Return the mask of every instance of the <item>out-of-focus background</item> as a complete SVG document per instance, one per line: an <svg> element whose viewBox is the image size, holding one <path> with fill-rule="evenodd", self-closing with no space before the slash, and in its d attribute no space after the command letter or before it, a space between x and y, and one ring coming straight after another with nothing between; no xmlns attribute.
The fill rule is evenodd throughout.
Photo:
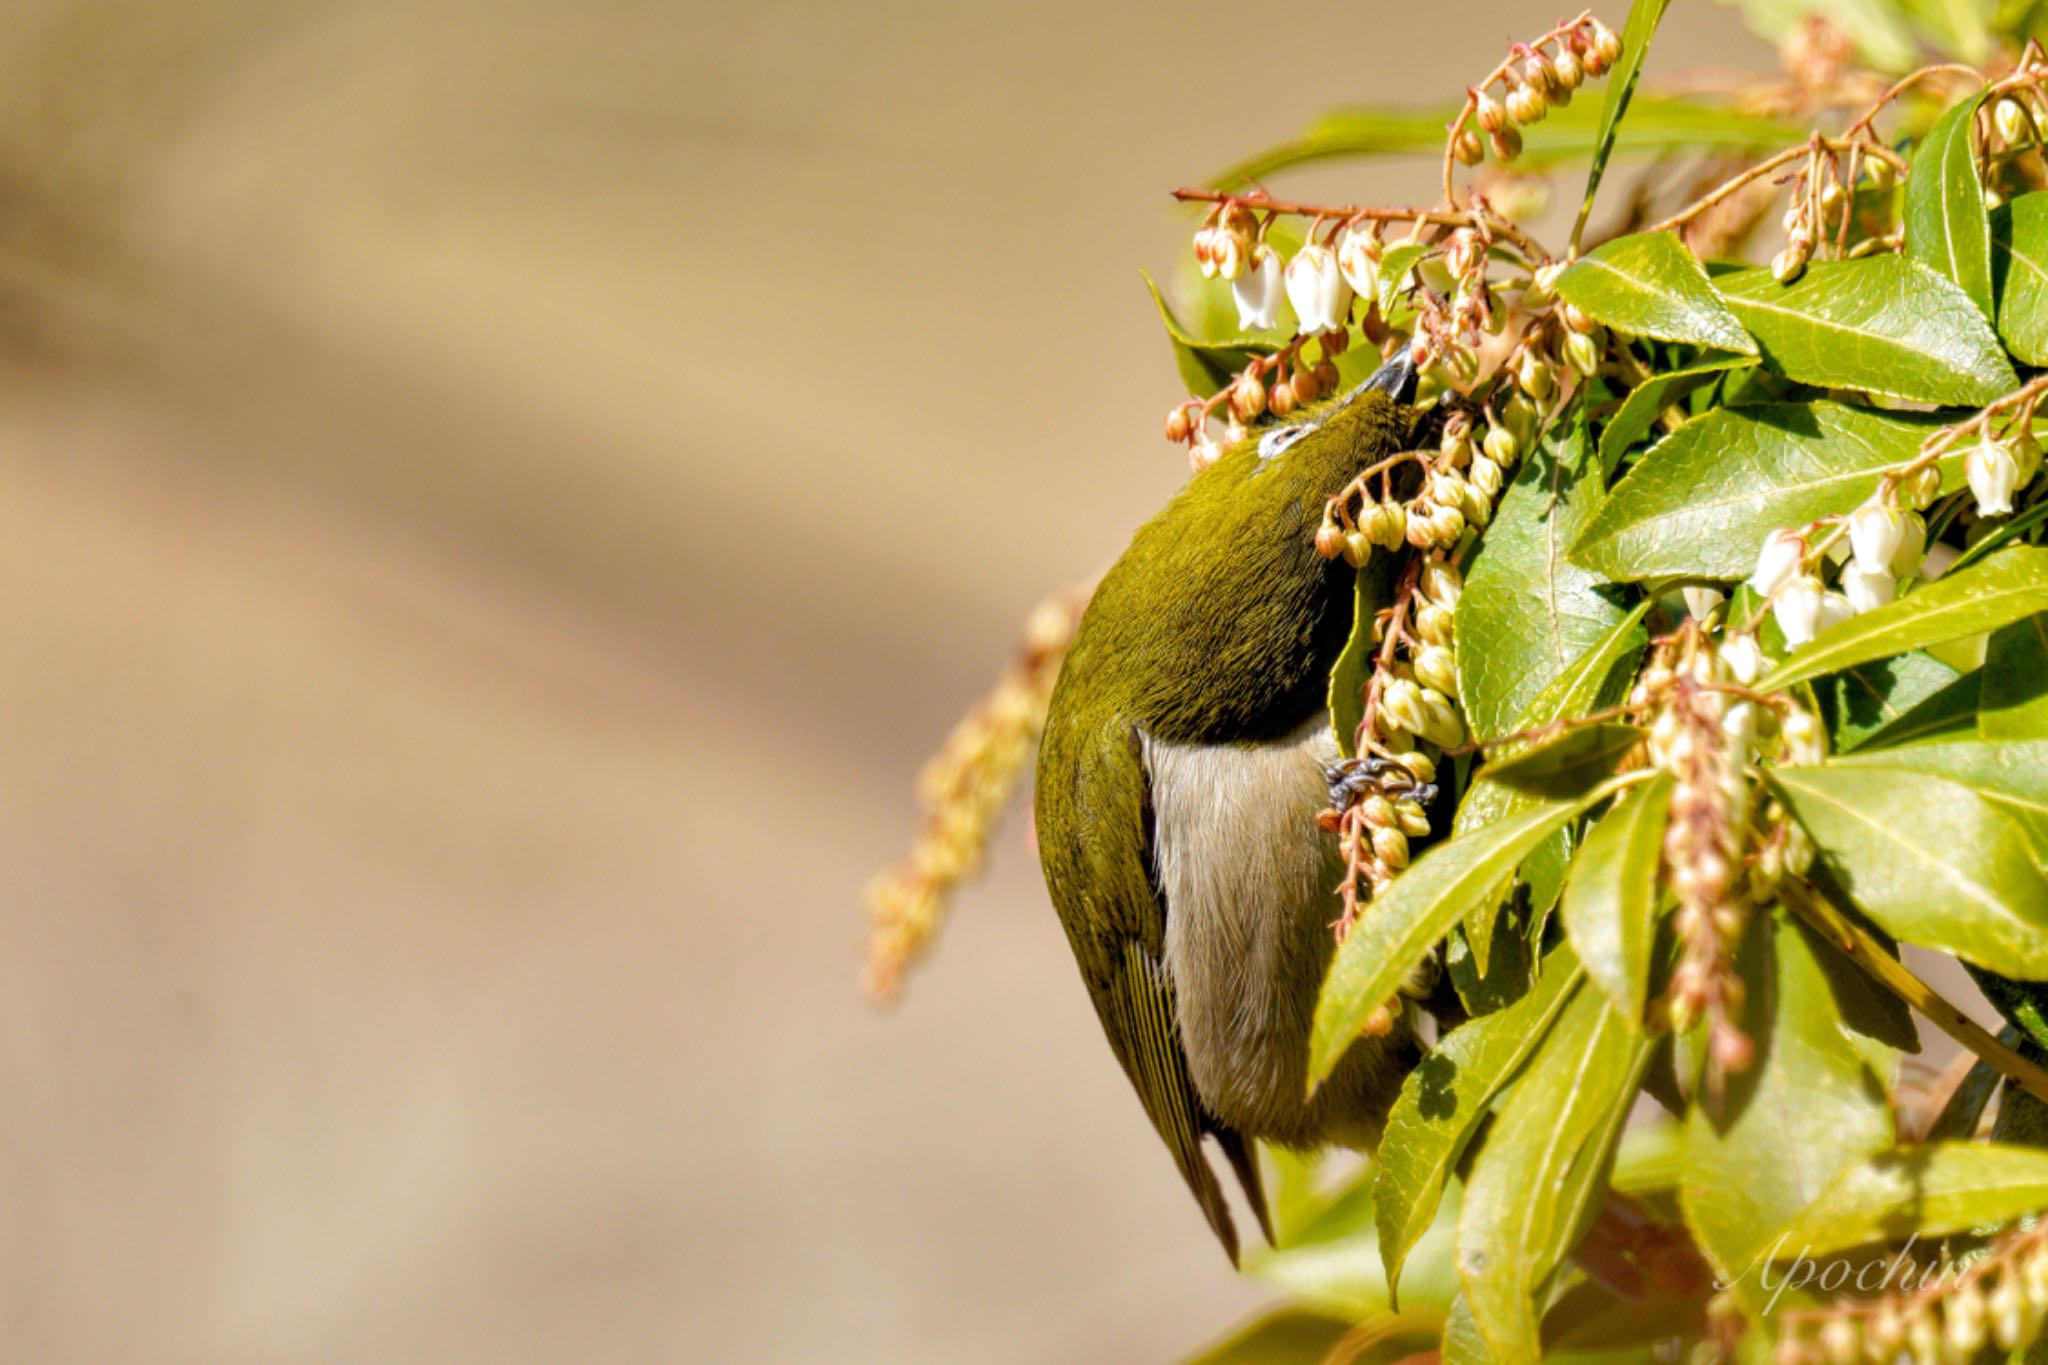
<svg viewBox="0 0 2048 1365"><path fill-rule="evenodd" d="M909 836L913 769L999 666L1030 602L1101 565L1185 473L1157 431L1176 379L1136 271L1171 269L1187 232L1163 194L1347 101L1446 99L1555 13L1520 2L1253 9L1221 3L978 5L498 0L14 0L0 17L0 1356L47 1362L1162 1360L1226 1325L1260 1297L1227 1271L1102 1044L1018 825L900 1010L877 1018L856 995L860 886ZM1708 61L1769 62L1726 9L1676 5L1652 73ZM1427 166L1337 186L1345 197L1429 196Z"/></svg>

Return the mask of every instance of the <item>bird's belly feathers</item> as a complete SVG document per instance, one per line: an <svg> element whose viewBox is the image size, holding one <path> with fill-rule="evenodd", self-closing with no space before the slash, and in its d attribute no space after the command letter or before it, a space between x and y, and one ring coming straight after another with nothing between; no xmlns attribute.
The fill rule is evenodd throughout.
<svg viewBox="0 0 2048 1365"><path fill-rule="evenodd" d="M1238 745L1143 742L1154 815L1154 864L1167 907L1164 952L1190 1075L1206 1109L1243 1134L1299 1146L1328 1141L1367 1146L1374 1144L1414 1044L1404 1035L1360 1042L1311 1104L1303 1101L1310 1026L1316 997L1331 953L1341 862L1334 837L1319 831L1314 820L1328 802L1327 767L1339 757L1326 714L1318 714L1291 734L1271 742Z"/></svg>

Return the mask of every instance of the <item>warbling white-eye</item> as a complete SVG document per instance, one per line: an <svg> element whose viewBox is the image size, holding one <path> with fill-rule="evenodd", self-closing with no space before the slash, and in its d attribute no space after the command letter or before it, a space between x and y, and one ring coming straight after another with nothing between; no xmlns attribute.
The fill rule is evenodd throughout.
<svg viewBox="0 0 2048 1365"><path fill-rule="evenodd" d="M1089 603L1053 694L1038 763L1035 820L1048 887L1113 1050L1217 1236L1235 1262L1238 1236L1218 1180L1200 1149L1204 1135L1216 1139L1271 1240L1252 1139L1301 1148L1328 1143L1372 1147L1417 1046L1405 1027L1358 1042L1310 1100L1305 1083L1311 1017L1333 944L1342 863L1334 836L1318 828L1338 751L1326 709L1329 674L1352 628L1354 569L1319 555L1313 545L1327 499L1366 468L1409 444L1413 371L1403 354L1349 395L1229 449L1140 530ZM1383 557L1362 572L1387 572Z"/></svg>

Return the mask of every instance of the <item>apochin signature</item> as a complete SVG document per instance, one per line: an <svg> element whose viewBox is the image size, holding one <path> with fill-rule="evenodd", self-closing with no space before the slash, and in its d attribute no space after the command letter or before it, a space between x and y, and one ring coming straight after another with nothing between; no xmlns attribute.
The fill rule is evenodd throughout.
<svg viewBox="0 0 2048 1365"><path fill-rule="evenodd" d="M1775 1310L1783 1294L1812 1288L1829 1295L1852 1290L1862 1295L1913 1294L1961 1275L1967 1267L1941 1260L1925 1265L1916 1263L1911 1256L1918 1239L1915 1234L1899 1251L1888 1257L1859 1264L1838 1257L1816 1262L1804 1247L1788 1255L1782 1236L1731 1281L1714 1280L1717 1291L1729 1290L1755 1274L1758 1286L1770 1296L1761 1310L1766 1316ZM1776 1264L1790 1261L1781 1274L1774 1271Z"/></svg>

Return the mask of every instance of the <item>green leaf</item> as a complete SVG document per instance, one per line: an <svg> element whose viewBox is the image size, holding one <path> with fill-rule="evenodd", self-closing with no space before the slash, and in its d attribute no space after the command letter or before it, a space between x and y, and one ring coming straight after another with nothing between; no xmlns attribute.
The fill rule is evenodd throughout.
<svg viewBox="0 0 2048 1365"><path fill-rule="evenodd" d="M1930 1240L1961 1231L2003 1223L2048 1208L2048 1149L1973 1142L1943 1142L1900 1146L1878 1152L1840 1172L1784 1230L1783 1244L1789 1253L1798 1248L1810 1256L1914 1236Z"/></svg>
<svg viewBox="0 0 2048 1365"><path fill-rule="evenodd" d="M2036 979L2048 977L2048 886L2020 823L1961 783L1900 768L1841 761L1824 766L1769 768L1765 776L1813 838L1828 869L1870 918L1903 941L1941 949L2007 974Z"/></svg>
<svg viewBox="0 0 2048 1365"><path fill-rule="evenodd" d="M1997 301L1997 331L2012 354L2027 365L2048 364L2048 191L2020 195L1993 212L1990 218L1992 238L1992 269Z"/></svg>
<svg viewBox="0 0 2048 1365"><path fill-rule="evenodd" d="M1719 297L1697 259L1669 232L1632 234L1609 241L1567 267L1556 280L1557 294L1602 324L1628 334L1752 355L1757 354L1757 346Z"/></svg>
<svg viewBox="0 0 2048 1365"><path fill-rule="evenodd" d="M1662 411L1699 387L1713 382L1730 369L1746 369L1756 362L1746 356L1723 356L1705 360L1686 368L1654 374L1633 389L1605 426L1599 442L1599 457L1603 471L1610 476L1618 467L1626 451L1650 432Z"/></svg>
<svg viewBox="0 0 2048 1365"><path fill-rule="evenodd" d="M2048 615L2037 614L2004 626L1991 636L1982 673L1978 732L1985 739L2019 740L2048 738Z"/></svg>
<svg viewBox="0 0 2048 1365"><path fill-rule="evenodd" d="M1913 709L1951 684L1960 676L1954 668L1917 650L1893 658L1866 662L1814 681L1814 690L1829 733L1831 752L1845 753L1903 718Z"/></svg>
<svg viewBox="0 0 2048 1365"><path fill-rule="evenodd" d="M1963 785L1987 800L2018 822L2040 861L2048 862L2048 740L1936 742L1856 753L1839 758L1829 766L1897 770L1920 773Z"/></svg>
<svg viewBox="0 0 2048 1365"><path fill-rule="evenodd" d="M1670 0L1634 0L1621 36L1621 50L1608 75L1608 85L1595 134L1586 188L1570 239L1574 249L1579 244L1620 125L1632 99L1650 42Z"/></svg>
<svg viewBox="0 0 2048 1365"><path fill-rule="evenodd" d="M1557 798L1576 797L1612 774L1622 758L1649 733L1641 727L1612 721L1576 726L1505 759L1490 764L1482 771L1486 781L1534 796Z"/></svg>
<svg viewBox="0 0 2048 1365"><path fill-rule="evenodd" d="M1976 113L1985 95L1981 90L1947 110L1918 145L1905 189L1903 219L1906 256L1954 281L1988 321L1994 315L1990 225L1971 136Z"/></svg>
<svg viewBox="0 0 2048 1365"><path fill-rule="evenodd" d="M1767 532L1851 509L1870 496L1884 471L1915 456L1937 421L1828 401L1716 409L1692 420L1644 454L1612 490L1570 548L1570 559L1615 581L1679 575L1731 579L1748 575ZM1944 461L1945 480L1959 479L1960 455Z"/></svg>
<svg viewBox="0 0 2048 1365"><path fill-rule="evenodd" d="M1374 902L1334 953L1315 1008L1308 1075L1311 1087L1321 1084L1357 1036L1368 1015L1392 997L1409 972L1463 915L1509 877L1522 859L1554 831L1619 788L1619 782L1610 782L1579 798L1537 802L1469 834L1440 843L1418 858Z"/></svg>
<svg viewBox="0 0 2048 1365"><path fill-rule="evenodd" d="M1914 705L1906 713L1862 741L1855 752L1868 755L1878 750L1946 739L1975 737L1981 673L1973 672L1964 674L1942 689Z"/></svg>
<svg viewBox="0 0 2048 1365"><path fill-rule="evenodd" d="M1550 681L1607 635L1626 610L1597 590L1598 576L1566 560L1565 549L1590 520L1605 494L1589 450L1587 426L1582 414L1552 427L1502 498L1469 571L1456 610L1460 696L1474 738L1488 740L1517 729L1528 706Z"/></svg>
<svg viewBox="0 0 2048 1365"><path fill-rule="evenodd" d="M1768 268L1733 273L1715 280L1724 300L1761 346L1766 364L1789 378L1825 387L1846 388L1927 403L1983 406L2017 386L2016 376L1984 316L1957 284L1925 267L1897 256L1880 255L1848 260L1812 262L1795 282L1780 285Z"/></svg>
<svg viewBox="0 0 2048 1365"><path fill-rule="evenodd" d="M1263 1312L1253 1320L1231 1329L1225 1336L1189 1358L1187 1365L1320 1365L1355 1325L1344 1317L1293 1307L1283 1307Z"/></svg>
<svg viewBox="0 0 2048 1365"><path fill-rule="evenodd" d="M1505 1362L1534 1362L1541 1358L1537 1312L1541 1290L1573 1244L1604 1177L1614 1143L1650 1053L1650 1041L1618 1016L1599 992L1577 990L1506 1101L1475 1162L1467 1182L1458 1232L1458 1268L1466 1302L1489 1347Z"/></svg>
<svg viewBox="0 0 2048 1365"><path fill-rule="evenodd" d="M2027 537L2035 528L2048 519L2048 500L2038 503L2011 517L1998 519L1990 532L1968 546L1951 566L1950 571L1968 566L2013 542Z"/></svg>
<svg viewBox="0 0 2048 1365"><path fill-rule="evenodd" d="M1233 190L1268 180L1277 170L1327 160L1443 152L1448 124L1457 116L1459 106L1445 105L1423 110L1371 108L1337 110L1318 119L1298 138L1262 153L1222 173L1211 182L1214 189ZM1654 158L1672 156L1770 151L1806 136L1800 126L1696 98L1640 96L1631 102L1628 116L1614 133L1613 156ZM1600 138L1601 107L1586 99L1563 109L1553 107L1543 122L1522 129L1524 145L1515 168L1531 172L1589 161Z"/></svg>
<svg viewBox="0 0 2048 1365"><path fill-rule="evenodd" d="M1403 1261L1434 1219L1447 1179L1491 1102L1541 1040L1582 975L1568 948L1552 952L1534 986L1515 1005L1470 1021L1449 1032L1408 1074L1388 1116L1379 1150L1374 1202L1379 1245L1390 1293L1398 1288Z"/></svg>
<svg viewBox="0 0 2048 1365"><path fill-rule="evenodd" d="M1768 916L1760 916L1739 957L1748 997L1744 1019L1754 1030L1758 1053L1750 1068L1730 1077L1719 1110L1696 1103L1686 1119L1681 1197L1687 1221L1721 1282L1732 1282L1754 1309L1762 1290L1753 1266L1771 1247L1778 1233L1844 1166L1882 1148L1893 1139L1893 1124L1882 1088L1844 1032L1811 939Z"/></svg>
<svg viewBox="0 0 2048 1365"><path fill-rule="evenodd" d="M1374 1225L1373 1189L1376 1171L1368 1164L1340 1184L1313 1221L1277 1246L1248 1250L1243 1267L1248 1275L1283 1291L1293 1302L1357 1320L1388 1311L1392 1305ZM1406 1281L1408 1309L1446 1309L1458 1288L1454 1263L1455 1223L1461 1192L1455 1182L1444 1192L1441 1213L1419 1238Z"/></svg>
<svg viewBox="0 0 2048 1365"><path fill-rule="evenodd" d="M1145 279L1174 349L1178 368L1190 394L1199 397L1211 396L1227 385L1256 356L1267 354L1278 348L1274 338L1248 334L1215 341L1204 341L1190 334L1174 314L1157 285L1147 273Z"/></svg>
<svg viewBox="0 0 2048 1365"><path fill-rule="evenodd" d="M1355 739L1363 716L1365 692L1371 676L1376 647L1371 636L1376 614L1392 598L1392 558L1376 555L1357 571L1354 583L1354 603L1351 633L1332 670L1327 697L1328 710L1340 754L1346 758L1355 757Z"/></svg>
<svg viewBox="0 0 2048 1365"><path fill-rule="evenodd" d="M1763 691L1778 691L1794 683L1863 662L1994 629L2048 608L2048 550L2016 544L1966 569L1954 570L1898 599L1838 625L1793 654L1756 684Z"/></svg>
<svg viewBox="0 0 2048 1365"><path fill-rule="evenodd" d="M1646 1001L1661 849L1673 780L1669 774L1661 774L1621 799L1592 828L1572 866L1561 903L1561 917L1570 940L1590 976L1632 1028L1640 1025Z"/></svg>

